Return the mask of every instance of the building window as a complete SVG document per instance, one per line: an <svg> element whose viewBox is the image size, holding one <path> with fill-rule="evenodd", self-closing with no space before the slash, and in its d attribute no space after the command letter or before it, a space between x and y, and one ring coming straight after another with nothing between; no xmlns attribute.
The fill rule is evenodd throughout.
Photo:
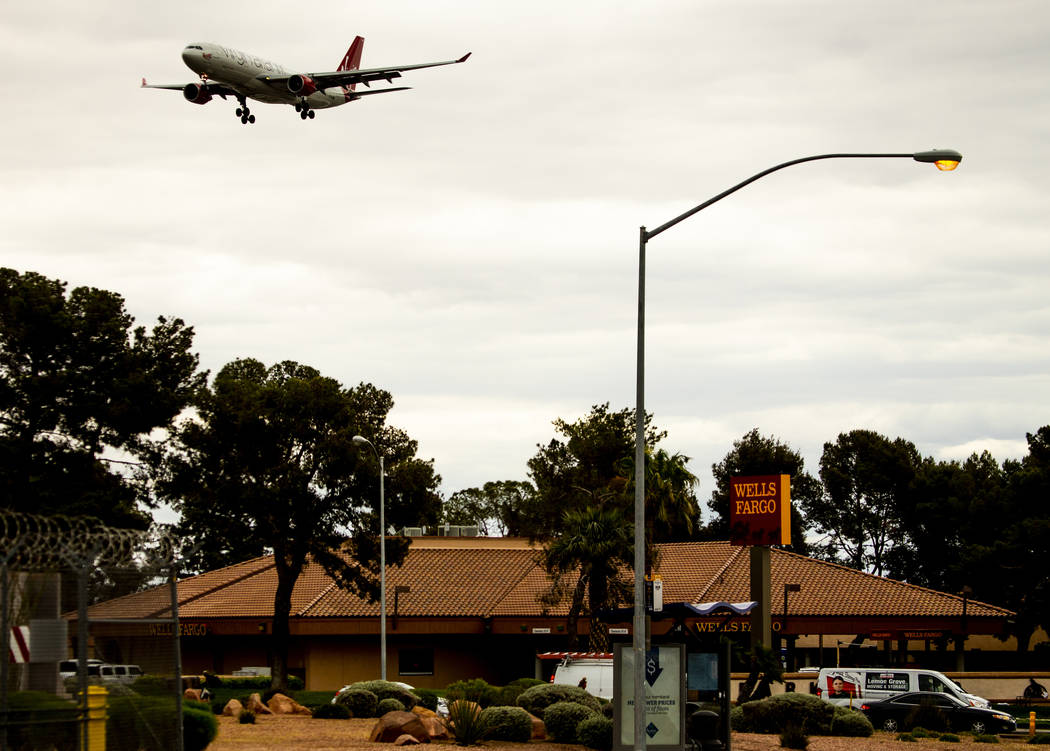
<svg viewBox="0 0 1050 751"><path fill-rule="evenodd" d="M399 650L399 675L407 676L416 675L434 675L434 657L432 648L406 648Z"/></svg>

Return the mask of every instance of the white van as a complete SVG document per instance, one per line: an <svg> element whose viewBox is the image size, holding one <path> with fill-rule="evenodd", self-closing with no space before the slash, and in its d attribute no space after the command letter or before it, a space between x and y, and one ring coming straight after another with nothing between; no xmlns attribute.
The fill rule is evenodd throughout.
<svg viewBox="0 0 1050 751"><path fill-rule="evenodd" d="M613 689L613 659L602 657L589 657L585 656L577 657L566 655L556 668L553 677L553 683L583 687L590 694L611 700L614 694Z"/></svg>
<svg viewBox="0 0 1050 751"><path fill-rule="evenodd" d="M966 693L961 686L937 671L920 669L873 668L821 668L817 682L817 696L835 704L850 705L855 699L884 699L897 694L916 691L946 693L971 706L989 708L989 702L985 699Z"/></svg>

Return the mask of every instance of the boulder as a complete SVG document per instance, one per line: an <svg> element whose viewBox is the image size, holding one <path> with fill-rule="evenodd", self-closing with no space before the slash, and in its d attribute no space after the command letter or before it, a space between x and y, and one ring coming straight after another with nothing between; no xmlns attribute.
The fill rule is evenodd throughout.
<svg viewBox="0 0 1050 751"><path fill-rule="evenodd" d="M415 714L419 715L421 717L429 717L433 718L440 717L437 713L432 710L426 708L421 705L417 705L412 707L410 711Z"/></svg>
<svg viewBox="0 0 1050 751"><path fill-rule="evenodd" d="M222 716L231 716L235 718L239 717L244 710L243 704L236 699L230 699L224 707L222 711Z"/></svg>
<svg viewBox="0 0 1050 751"><path fill-rule="evenodd" d="M394 741L394 745L396 746L419 745L420 742L413 736L409 734L403 734Z"/></svg>
<svg viewBox="0 0 1050 751"><path fill-rule="evenodd" d="M184 692L183 698L189 700L200 701L202 700L201 693L201 689L187 688Z"/></svg>
<svg viewBox="0 0 1050 751"><path fill-rule="evenodd" d="M534 740L545 740L546 736L545 725L541 719L533 715L529 714L532 724L532 733L531 738Z"/></svg>
<svg viewBox="0 0 1050 751"><path fill-rule="evenodd" d="M442 719L436 715L432 717L426 716L421 717L422 722L427 731L428 735L431 740L446 740L450 738L447 727Z"/></svg>
<svg viewBox="0 0 1050 751"><path fill-rule="evenodd" d="M417 741L425 743L430 741L430 737L421 717L411 712L405 711L395 711L386 713L378 719L369 736L370 742L377 742L392 743L397 740L399 736L406 734L413 736Z"/></svg>
<svg viewBox="0 0 1050 751"><path fill-rule="evenodd" d="M267 705L273 714L278 715L290 714L305 715L312 715L311 710L285 695L278 692L272 696Z"/></svg>
<svg viewBox="0 0 1050 751"><path fill-rule="evenodd" d="M250 695L248 703L245 708L253 712L257 715L269 715L274 713L261 701L261 697L259 693L254 693Z"/></svg>

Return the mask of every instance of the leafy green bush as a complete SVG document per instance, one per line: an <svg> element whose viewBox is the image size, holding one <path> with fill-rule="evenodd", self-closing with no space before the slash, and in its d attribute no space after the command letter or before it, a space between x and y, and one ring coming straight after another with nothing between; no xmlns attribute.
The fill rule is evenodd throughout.
<svg viewBox="0 0 1050 751"><path fill-rule="evenodd" d="M851 737L870 737L874 731L872 723L862 712L843 706L835 706L829 735Z"/></svg>
<svg viewBox="0 0 1050 751"><path fill-rule="evenodd" d="M216 715L221 715L225 707L229 700L220 699L216 698L211 701L210 705L212 713Z"/></svg>
<svg viewBox="0 0 1050 751"><path fill-rule="evenodd" d="M466 746L476 745L487 736L488 727L477 704L466 700L456 700L449 703L448 708L449 713L446 723L446 727L455 739L457 745Z"/></svg>
<svg viewBox="0 0 1050 751"><path fill-rule="evenodd" d="M254 711L245 709L238 716L238 720L239 724L256 724L256 715Z"/></svg>
<svg viewBox="0 0 1050 751"><path fill-rule="evenodd" d="M506 685L505 687L496 689L496 696L493 702L492 706L518 706L517 701L518 697L527 689L533 686L545 683L539 679L531 678L519 678Z"/></svg>
<svg viewBox="0 0 1050 751"><path fill-rule="evenodd" d="M172 679L160 676L148 675L143 675L136 679L130 686L135 693L145 696L170 697L174 695L174 688Z"/></svg>
<svg viewBox="0 0 1050 751"><path fill-rule="evenodd" d="M190 699L183 699L182 703L183 709L190 708L211 712L212 710L211 704L207 702Z"/></svg>
<svg viewBox="0 0 1050 751"><path fill-rule="evenodd" d="M534 716L543 717L546 708L556 703L569 702L580 704L596 712L600 712L601 706L597 698L580 687L557 684L542 683L527 689L518 696L517 703Z"/></svg>
<svg viewBox="0 0 1050 751"><path fill-rule="evenodd" d="M372 692L380 700L392 698L398 700L406 709L410 709L419 703L419 697L394 682L379 680L372 680L351 684L351 689L361 689Z"/></svg>
<svg viewBox="0 0 1050 751"><path fill-rule="evenodd" d="M896 736L896 740L900 741L909 742L918 742L915 736L909 733L901 733Z"/></svg>
<svg viewBox="0 0 1050 751"><path fill-rule="evenodd" d="M350 712L352 717L361 718L376 717L379 699L375 693L364 689L356 688L351 688L340 695L337 699L337 703L346 707Z"/></svg>
<svg viewBox="0 0 1050 751"><path fill-rule="evenodd" d="M28 748L55 748L59 751L73 751L77 746L77 737L79 729L78 712L74 702L64 700L45 692L28 691L12 693L8 697L9 712L7 719L10 724L7 730L8 747L13 749Z"/></svg>
<svg viewBox="0 0 1050 751"><path fill-rule="evenodd" d="M600 751L610 751L613 744L613 733L614 727L612 719L603 716L599 717L589 717L581 721L577 727L577 741L586 747Z"/></svg>
<svg viewBox="0 0 1050 751"><path fill-rule="evenodd" d="M932 737L935 738L939 737L939 733L932 732L921 726L917 726L912 728L910 732L915 738L919 739Z"/></svg>
<svg viewBox="0 0 1050 751"><path fill-rule="evenodd" d="M802 725L792 722L787 725L781 732L779 736L780 747L794 749L798 751L803 751L808 747L809 741L809 737L805 732Z"/></svg>
<svg viewBox="0 0 1050 751"><path fill-rule="evenodd" d="M747 718L744 713L743 705L736 705L731 708L730 713L730 727L732 731L739 732L753 732Z"/></svg>
<svg viewBox="0 0 1050 751"><path fill-rule="evenodd" d="M215 716L211 711L193 708L185 708L183 712L183 735L185 751L203 751L218 734L218 723Z"/></svg>
<svg viewBox="0 0 1050 751"><path fill-rule="evenodd" d="M313 713L313 719L349 719L351 715L349 710L346 706L339 704L333 704L329 703L318 707Z"/></svg>
<svg viewBox="0 0 1050 751"><path fill-rule="evenodd" d="M402 711L406 711L405 705L400 701L394 698L385 698L378 702L376 714L381 717L389 712Z"/></svg>
<svg viewBox="0 0 1050 751"><path fill-rule="evenodd" d="M414 693L416 694L419 700L419 705L432 711L437 711L439 697L438 693L432 690L426 689L416 689Z"/></svg>
<svg viewBox="0 0 1050 751"><path fill-rule="evenodd" d="M468 680L456 681L446 687L445 696L448 701L464 700L476 703L483 708L489 707L496 703L501 689L488 684L484 679L476 678Z"/></svg>
<svg viewBox="0 0 1050 751"><path fill-rule="evenodd" d="M744 724L748 728L747 732L777 734L783 731L792 723L802 725L810 734L821 735L830 735L834 711L833 705L812 695L796 693L784 693L758 701L747 702L742 705Z"/></svg>
<svg viewBox="0 0 1050 751"><path fill-rule="evenodd" d="M995 735L985 734L974 735L973 741L977 743L984 743L997 744L1000 742L998 736Z"/></svg>
<svg viewBox="0 0 1050 751"><path fill-rule="evenodd" d="M583 720L593 717L602 717L594 709L572 701L562 701L550 705L544 710L542 719L545 725L548 737L555 743L577 743L577 727Z"/></svg>
<svg viewBox="0 0 1050 751"><path fill-rule="evenodd" d="M107 704L106 737L106 751L165 751L169 740L176 735L176 706L174 698L147 696L112 697ZM195 709L185 709L184 716L189 712L205 713ZM214 721L214 715L208 710L207 715Z"/></svg>
<svg viewBox="0 0 1050 751"><path fill-rule="evenodd" d="M532 719L523 708L515 706L492 706L482 710L480 719L488 730L486 738L492 740L496 740L527 743L532 739Z"/></svg>
<svg viewBox="0 0 1050 751"><path fill-rule="evenodd" d="M531 677L522 677L514 680L507 684L507 687L519 687L523 689L527 689L537 685L543 685L545 682L539 679Z"/></svg>
<svg viewBox="0 0 1050 751"><path fill-rule="evenodd" d="M960 736L950 733L946 733L940 736L939 740L943 742L956 743L960 743Z"/></svg>

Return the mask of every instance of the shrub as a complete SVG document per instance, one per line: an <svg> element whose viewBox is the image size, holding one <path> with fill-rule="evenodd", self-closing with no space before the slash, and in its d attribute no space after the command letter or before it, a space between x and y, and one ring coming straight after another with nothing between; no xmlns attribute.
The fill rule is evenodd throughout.
<svg viewBox="0 0 1050 751"><path fill-rule="evenodd" d="M106 739L106 751L164 751L168 740L176 735L176 706L174 698L143 696L114 697L107 704ZM183 710L184 728L191 722L196 727L204 722L198 716L186 721L185 717L190 713L207 716L215 723L215 716L210 712L187 708Z"/></svg>
<svg viewBox="0 0 1050 751"><path fill-rule="evenodd" d="M158 676L144 675L135 680L130 687L136 693L145 696L172 697L174 692L171 679Z"/></svg>
<svg viewBox="0 0 1050 751"><path fill-rule="evenodd" d="M601 717L594 709L572 701L562 701L550 705L544 710L542 719L545 725L548 737L555 743L577 743L577 727L582 721L591 717Z"/></svg>
<svg viewBox="0 0 1050 751"><path fill-rule="evenodd" d="M203 751L218 734L218 723L212 711L192 708L185 708L183 712L183 738L185 751Z"/></svg>
<svg viewBox="0 0 1050 751"><path fill-rule="evenodd" d="M352 717L363 718L376 717L379 699L376 694L365 689L351 688L340 695L337 699L337 703L346 707L350 712Z"/></svg>
<svg viewBox="0 0 1050 751"><path fill-rule="evenodd" d="M835 736L856 737L870 737L874 731L872 723L862 712L842 706L836 706L833 715L830 734Z"/></svg>
<svg viewBox="0 0 1050 751"><path fill-rule="evenodd" d="M544 681L536 678L528 677L523 677L510 682L507 686L510 687L519 687L524 690L537 685L543 685Z"/></svg>
<svg viewBox="0 0 1050 751"><path fill-rule="evenodd" d="M398 700L407 709L414 707L419 701L418 697L412 692L393 682L380 680L373 680L351 684L351 689L361 689L372 692L380 700L391 698Z"/></svg>
<svg viewBox="0 0 1050 751"><path fill-rule="evenodd" d="M941 735L939 740L943 742L956 743L960 743L960 736L950 733L946 733Z"/></svg>
<svg viewBox="0 0 1050 751"><path fill-rule="evenodd" d="M517 704L535 716L542 717L547 707L559 702L568 702L580 704L596 712L600 712L601 706L597 698L580 687L557 684L541 683L525 690L518 696Z"/></svg>
<svg viewBox="0 0 1050 751"><path fill-rule="evenodd" d="M446 699L450 701L463 700L473 702L484 708L492 706L496 701L501 690L489 684L481 678L458 681L448 685L445 692Z"/></svg>
<svg viewBox="0 0 1050 751"><path fill-rule="evenodd" d="M730 713L730 727L732 731L739 732L752 732L748 719L744 714L743 705L736 705L731 708Z"/></svg>
<svg viewBox="0 0 1050 751"><path fill-rule="evenodd" d="M329 703L318 707L313 713L313 718L318 719L349 719L351 715L349 710L345 705L339 704L333 704Z"/></svg>
<svg viewBox="0 0 1050 751"><path fill-rule="evenodd" d="M773 734L781 733L792 723L799 724L812 734L829 736L835 709L833 705L812 695L795 693L786 693L769 697L763 700L744 703L742 707L744 722L750 732Z"/></svg>
<svg viewBox="0 0 1050 751"><path fill-rule="evenodd" d="M612 719L603 716L599 717L590 717L581 721L577 727L578 742L587 747L599 751L610 751L613 744L613 733L614 727Z"/></svg>
<svg viewBox="0 0 1050 751"><path fill-rule="evenodd" d="M211 712L212 710L211 704L207 702L190 699L183 699L182 703L183 709L189 708Z"/></svg>
<svg viewBox="0 0 1050 751"><path fill-rule="evenodd" d="M238 716L238 722L241 724L255 724L256 720L256 715L254 711L245 709Z"/></svg>
<svg viewBox="0 0 1050 751"><path fill-rule="evenodd" d="M225 707L229 700L220 699L216 698L211 701L210 705L212 713L216 715L221 715Z"/></svg>
<svg viewBox="0 0 1050 751"><path fill-rule="evenodd" d="M60 751L71 751L77 747L77 738L79 729L78 714L75 704L45 692L28 691L9 694L7 720L10 724L6 732L9 748L56 748Z"/></svg>
<svg viewBox="0 0 1050 751"><path fill-rule="evenodd" d="M419 700L419 705L432 711L436 711L438 706L439 695L434 691L426 689L416 689L415 692Z"/></svg>
<svg viewBox="0 0 1050 751"><path fill-rule="evenodd" d="M539 679L531 678L520 678L511 682L501 689L495 689L496 693L492 706L518 706L517 701L518 697L527 689L533 686L545 683Z"/></svg>
<svg viewBox="0 0 1050 751"><path fill-rule="evenodd" d="M486 739L526 743L530 741L532 736L532 719L523 708L515 706L493 706L482 710L480 718L482 722L488 729Z"/></svg>
<svg viewBox="0 0 1050 751"><path fill-rule="evenodd" d="M787 725L781 732L779 736L780 746L784 748L795 749L800 751L804 751L808 746L809 738L802 725L792 722Z"/></svg>
<svg viewBox="0 0 1050 751"><path fill-rule="evenodd" d="M997 744L1000 742L998 737L996 735L984 734L974 735L973 741L977 743L986 743Z"/></svg>
<svg viewBox="0 0 1050 751"><path fill-rule="evenodd" d="M464 700L451 701L448 707L449 715L446 721L446 726L458 745L465 746L477 745L487 734L488 729L477 704Z"/></svg>
<svg viewBox="0 0 1050 751"><path fill-rule="evenodd" d="M924 727L918 726L912 728L910 732L915 738L919 739L932 737L936 738L940 735L937 733L932 733Z"/></svg>
<svg viewBox="0 0 1050 751"><path fill-rule="evenodd" d="M909 742L918 742L915 736L909 733L901 733L896 736L896 740L900 741Z"/></svg>
<svg viewBox="0 0 1050 751"><path fill-rule="evenodd" d="M394 698L385 698L378 702L376 714L381 717L389 712L402 711L406 711L405 705L400 701Z"/></svg>
<svg viewBox="0 0 1050 751"><path fill-rule="evenodd" d="M1043 745L1050 745L1050 734L1036 734L1028 739L1027 744Z"/></svg>

